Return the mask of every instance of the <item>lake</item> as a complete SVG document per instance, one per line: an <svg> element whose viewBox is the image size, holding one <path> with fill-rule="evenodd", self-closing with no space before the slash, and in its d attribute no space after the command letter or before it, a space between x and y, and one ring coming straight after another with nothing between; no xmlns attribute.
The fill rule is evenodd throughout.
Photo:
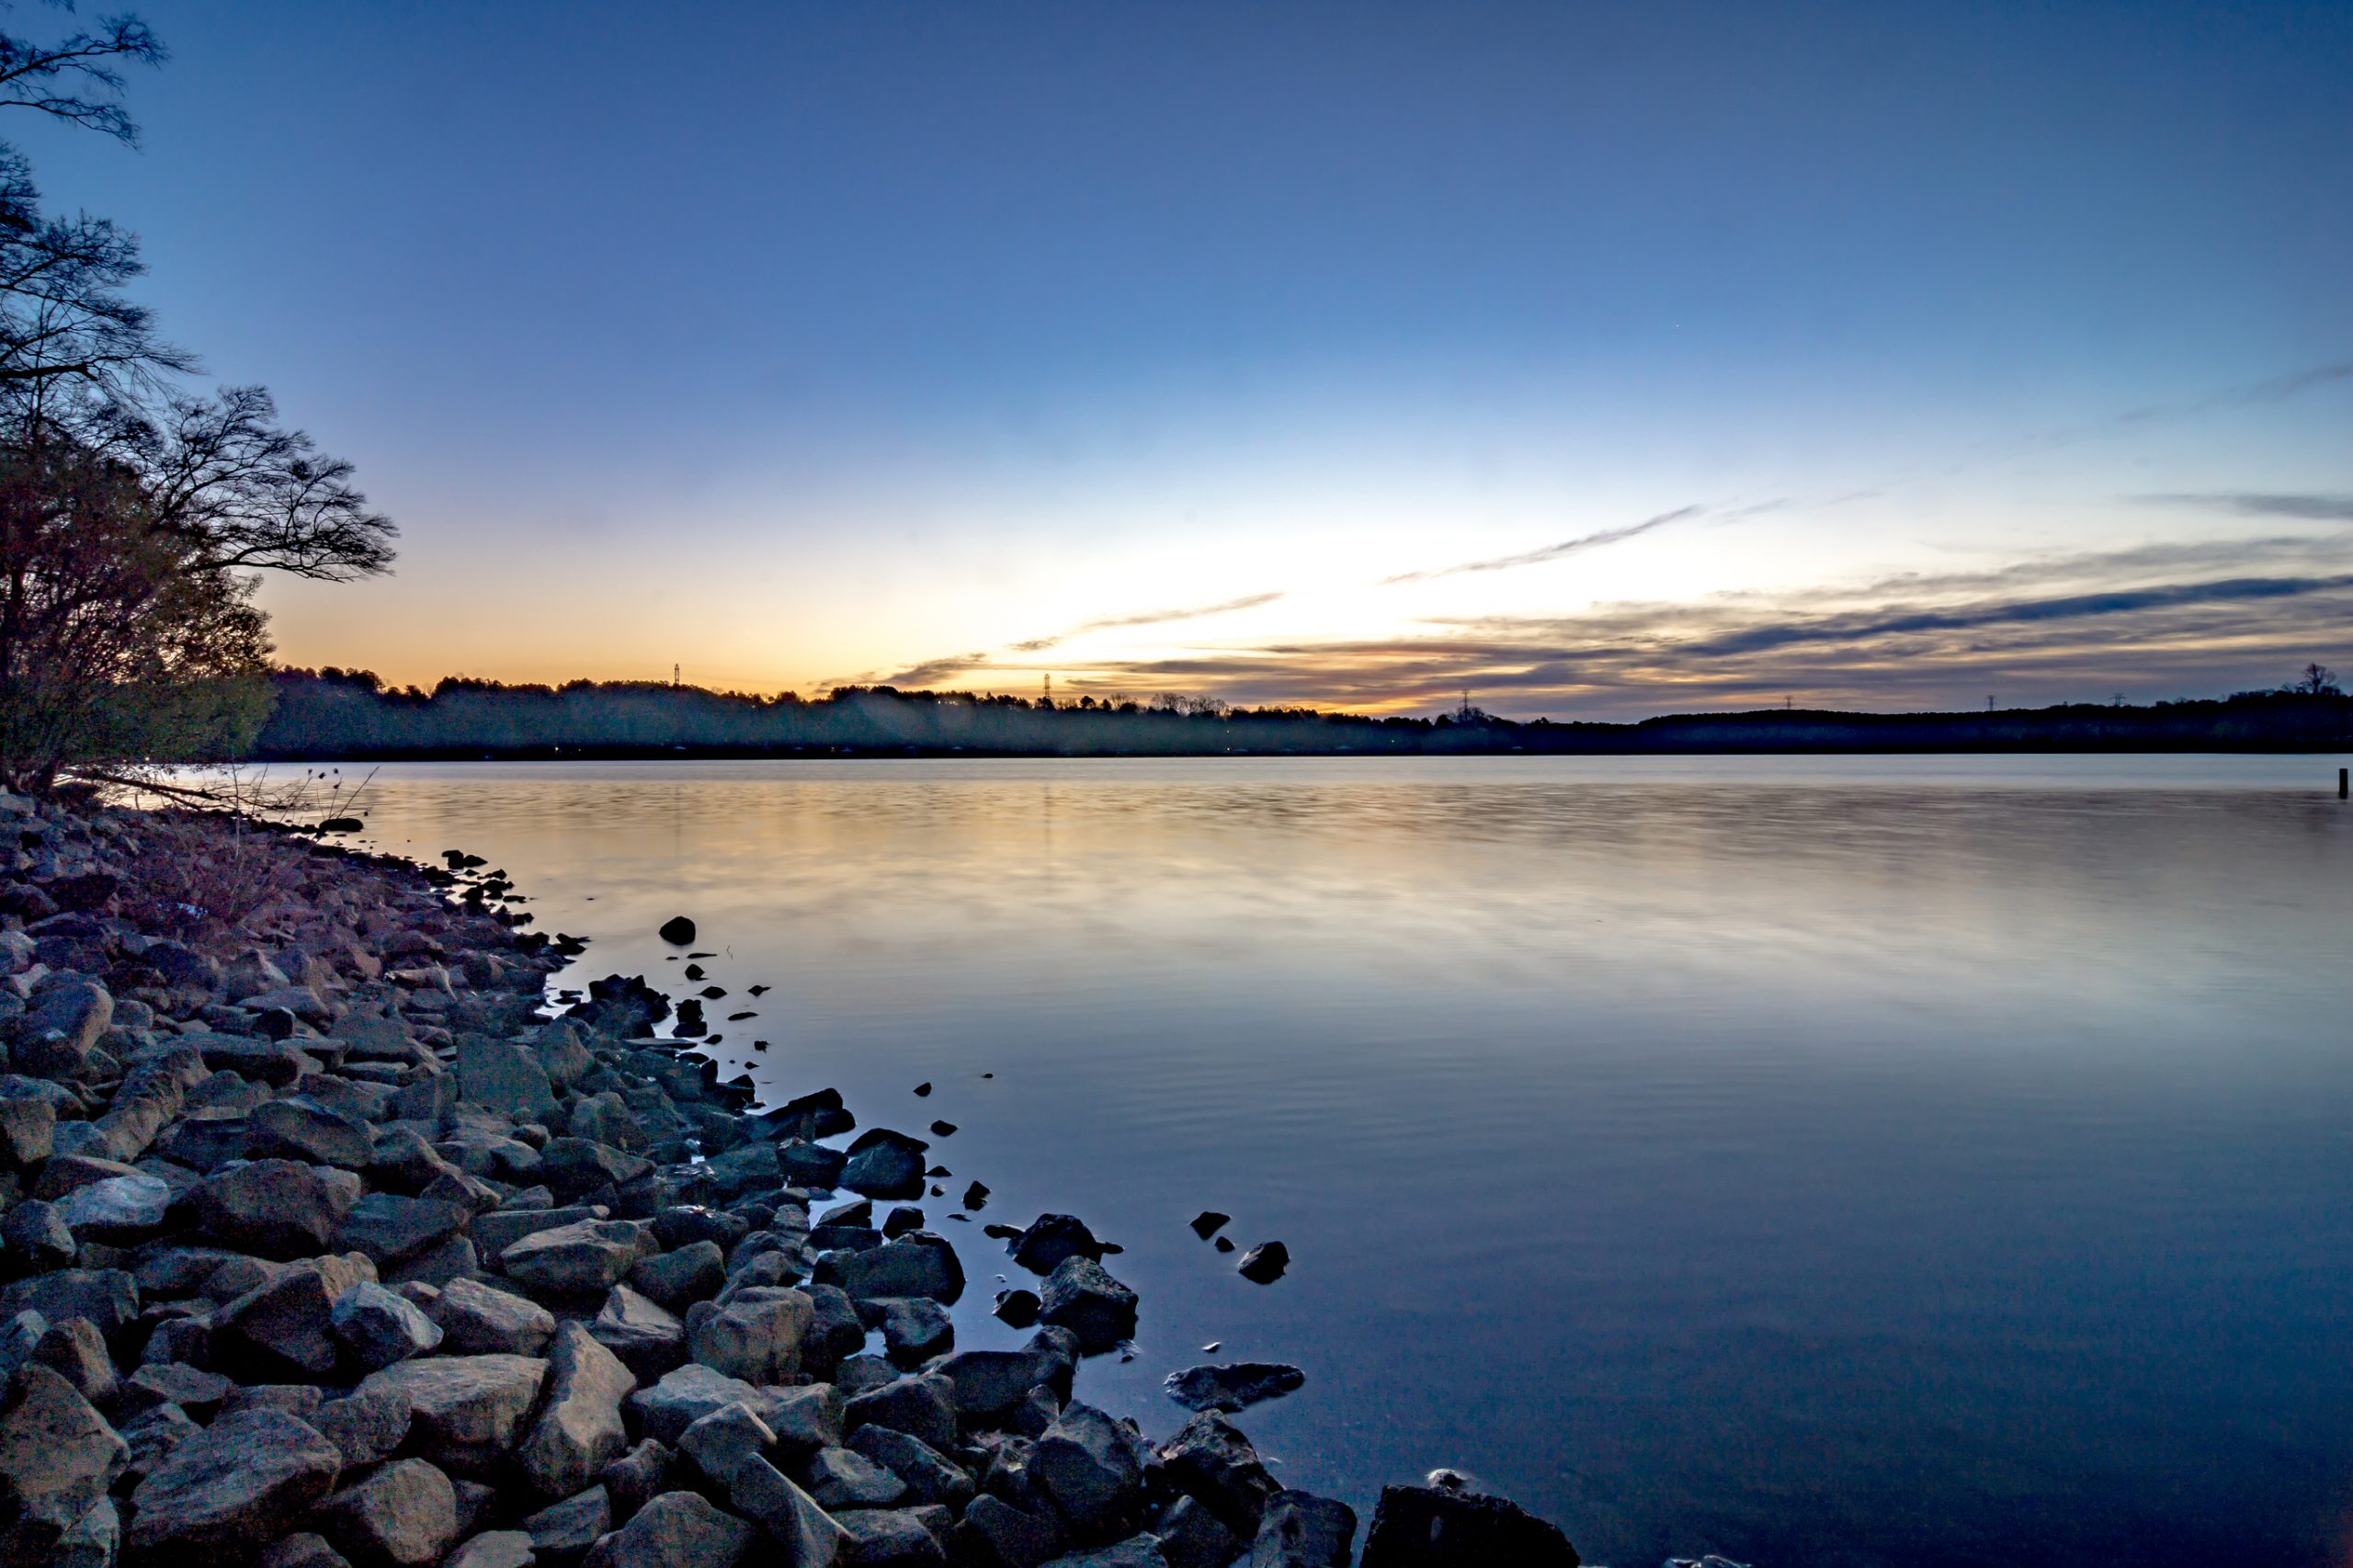
<svg viewBox="0 0 2353 1568"><path fill-rule="evenodd" d="M1265 1358L1302 1366L1305 1389L1239 1417L1285 1483L1343 1497L1368 1517L1379 1486L1452 1465L1563 1525L1587 1560L1624 1567L1713 1551L1753 1564L2339 1563L2353 1547L2353 809L2334 798L2337 756L2107 756L2076 758L950 760L386 766L364 797L374 846L424 857L461 846L511 873L540 927L595 939L567 983L620 971L688 992L654 926L680 912L699 923L723 1055L778 1096L837 1085L864 1126L959 1125L933 1152L955 1174L933 1225L957 1240L974 1286L956 1313L967 1346L1017 1340L986 1315L1002 1250L945 1212L972 1178L994 1189L983 1221L1071 1210L1127 1248L1109 1266L1144 1295L1136 1359L1089 1362L1079 1393L1165 1435L1183 1418L1158 1380L1196 1361ZM1279 1283L1253 1286L1186 1226L1200 1209L1229 1211L1239 1244L1280 1238L1295 1260Z"/></svg>

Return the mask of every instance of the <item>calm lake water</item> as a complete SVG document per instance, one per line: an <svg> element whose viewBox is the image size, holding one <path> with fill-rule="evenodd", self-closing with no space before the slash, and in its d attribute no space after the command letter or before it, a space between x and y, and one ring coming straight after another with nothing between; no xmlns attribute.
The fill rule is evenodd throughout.
<svg viewBox="0 0 2353 1568"><path fill-rule="evenodd" d="M1110 1264L1145 1297L1137 1360L1090 1362L1080 1392L1164 1434L1184 1415L1157 1389L1165 1372L1208 1358L1295 1361L1308 1386L1241 1418L1283 1479L1370 1509L1380 1485L1451 1464L1561 1522L1588 1560L1624 1568L1710 1551L1763 1565L2346 1562L2353 1543L2353 810L2335 800L2336 756L2066 758L956 761L388 766L368 791L372 842L419 856L463 846L513 875L542 927L596 939L572 983L620 970L688 990L653 929L673 913L698 920L713 976L761 1016L716 1028L776 1096L838 1085L864 1125L960 1124L934 1155L994 1189L985 1221L1074 1210L1128 1250ZM984 1314L1007 1258L935 1200L974 1281L957 1318L966 1346L1016 1340ZM1237 1242L1286 1241L1290 1277L1256 1288L1186 1228L1201 1208L1231 1211Z"/></svg>

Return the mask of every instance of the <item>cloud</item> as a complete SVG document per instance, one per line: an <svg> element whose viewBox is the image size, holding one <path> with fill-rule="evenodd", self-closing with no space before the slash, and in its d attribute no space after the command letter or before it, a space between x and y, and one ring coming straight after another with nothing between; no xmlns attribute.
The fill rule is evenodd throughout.
<svg viewBox="0 0 2353 1568"><path fill-rule="evenodd" d="M1097 631L1163 624L1234 612L1273 603L1287 597L1284 591L1268 591L1205 606L1145 611L1088 619L1062 633L1009 643L1003 652L1032 654L1050 650L1075 637ZM924 660L883 680L881 684L920 687L992 664L993 655L985 650Z"/></svg>
<svg viewBox="0 0 2353 1568"><path fill-rule="evenodd" d="M1381 580L1383 586L1432 580L1467 574L1494 572L1537 564L1621 541L1709 512L1707 506L1690 505L1631 524L1590 533L1523 552L1441 567L1409 572ZM1741 510L1740 516L1776 507L1784 503L1776 502Z"/></svg>
<svg viewBox="0 0 2353 1568"><path fill-rule="evenodd" d="M2336 494L2246 492L2157 494L2134 497L2146 504L2233 512L2246 516L2288 517L2316 521L2353 522L2353 494Z"/></svg>
<svg viewBox="0 0 2353 1568"><path fill-rule="evenodd" d="M924 661L882 679L879 684L899 687L924 687L987 662L989 654L984 651L960 655L949 655Z"/></svg>

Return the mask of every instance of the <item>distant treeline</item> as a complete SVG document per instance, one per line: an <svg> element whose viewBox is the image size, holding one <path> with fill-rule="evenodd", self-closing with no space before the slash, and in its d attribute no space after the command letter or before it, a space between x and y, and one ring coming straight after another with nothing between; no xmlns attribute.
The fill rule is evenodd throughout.
<svg viewBox="0 0 2353 1568"><path fill-rule="evenodd" d="M572 682L558 687L448 678L430 690L388 688L370 672L284 669L275 676L276 703L252 754L262 760L603 757L668 756L915 755L1543 754L2328 750L2353 747L2353 701L2340 692L2256 692L2142 707L2071 705L2035 710L1880 715L1784 709L1662 717L1633 723L1513 722L1471 709L1438 718L1370 717L1302 709L1235 709L1199 699L1053 703L1007 696L846 687L819 699L718 692L652 683Z"/></svg>

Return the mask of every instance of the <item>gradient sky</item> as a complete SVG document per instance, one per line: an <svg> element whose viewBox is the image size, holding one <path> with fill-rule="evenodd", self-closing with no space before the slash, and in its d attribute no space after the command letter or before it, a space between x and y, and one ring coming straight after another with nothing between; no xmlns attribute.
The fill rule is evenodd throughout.
<svg viewBox="0 0 2353 1568"><path fill-rule="evenodd" d="M283 658L371 667L396 680L659 676L763 690L877 679L1001 690L1131 691L1427 711L1468 687L1492 710L1581 718L1776 702L1884 708L2199 694L2280 680L2310 658L2353 666L2353 6L2333 4L1944 5L355 5L147 0L174 61L131 84L145 150L16 122L51 203L115 216L145 236L163 324L224 380L265 381L404 529L397 575L357 587L268 586Z"/></svg>

